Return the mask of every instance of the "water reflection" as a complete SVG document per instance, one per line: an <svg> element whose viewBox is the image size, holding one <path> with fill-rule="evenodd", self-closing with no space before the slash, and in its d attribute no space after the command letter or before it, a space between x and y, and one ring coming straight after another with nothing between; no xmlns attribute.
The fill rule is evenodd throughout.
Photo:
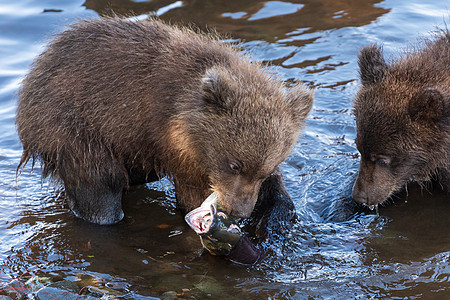
<svg viewBox="0 0 450 300"><path fill-rule="evenodd" d="M261 40L272 42L285 37L301 28L305 28L307 33L311 33L351 26L357 27L369 24L385 13L389 12L389 9L374 6L382 1L360 1L356 0L344 1L311 0L301 1L260 1L256 0L246 1L231 0L227 1L216 0L204 2L205 1L183 1L183 6L169 11L161 17L165 20L170 20L187 24L192 23L203 28L208 27L215 28L220 32L246 41ZM143 2L139 2L128 0L87 0L83 5L89 9L93 9L101 15L109 15L112 8L116 13L128 15L132 12L137 15L155 12L160 8L169 5L176 1L168 0L159 0ZM297 46L301 46L300 42Z"/></svg>

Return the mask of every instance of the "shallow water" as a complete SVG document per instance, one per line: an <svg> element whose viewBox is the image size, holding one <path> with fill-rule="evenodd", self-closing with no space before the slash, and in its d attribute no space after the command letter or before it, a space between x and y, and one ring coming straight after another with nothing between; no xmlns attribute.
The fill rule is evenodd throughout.
<svg viewBox="0 0 450 300"><path fill-rule="evenodd" d="M391 204L380 208L378 217L370 210L347 211L351 187L357 173L358 157L354 143L355 127L350 105L358 87L356 56L359 48L370 43L383 43L387 57L394 58L397 49L404 48L448 21L450 5L444 1L376 1L360 0L338 1L330 0L292 1L139 1L135 0L41 1L0 1L0 264L0 283L30 273L56 281L63 279L75 281L80 287L101 288L101 293L129 299L159 297L165 292L174 291L183 298L258 299L291 298L347 299L352 298L450 298L450 227L448 194L437 189L423 189L413 184ZM302 136L289 157L281 166L287 187L296 205L298 221L286 237L275 237L261 243L267 255L260 264L250 267L238 266L208 255L200 256L201 245L197 236L184 222L182 216L175 208L173 189L167 180L133 189L124 198L126 221L114 226L96 226L76 219L64 204L64 196L47 182L41 182L39 168L27 167L16 181L16 171L22 148L14 127L15 93L33 58L41 51L51 35L63 29L65 25L78 19L110 14L110 10L143 19L148 14L156 14L174 23L195 24L202 28L214 28L230 40L242 42L243 48L256 60L272 63L271 70L283 79L292 82L301 81L317 89L316 101Z"/></svg>

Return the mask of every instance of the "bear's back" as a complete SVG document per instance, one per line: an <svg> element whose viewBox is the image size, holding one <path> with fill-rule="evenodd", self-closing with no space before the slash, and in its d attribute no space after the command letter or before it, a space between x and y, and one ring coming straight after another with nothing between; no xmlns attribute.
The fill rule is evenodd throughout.
<svg viewBox="0 0 450 300"><path fill-rule="evenodd" d="M424 41L424 48L413 49L411 52L404 54L404 58L392 65L390 73L395 76L398 80L402 80L409 83L415 83L433 85L431 84L441 85L445 89L450 90L450 31L442 31L436 35L434 39Z"/></svg>
<svg viewBox="0 0 450 300"><path fill-rule="evenodd" d="M230 47L222 44L214 35L198 34L189 29L170 26L156 20L137 22L115 18L105 18L78 22L56 36L46 49L35 61L20 91L17 115L17 122L19 134L24 142L32 145L34 140L37 147L59 147L63 144L73 143L80 135L84 136L83 141L100 140L107 144L112 144L119 139L122 145L128 145L130 152L142 151L142 149L130 149L135 146L148 147L152 145L141 145L143 141L157 140L164 131L164 126L176 111L177 101L187 97L186 93L200 86L202 75L209 66L219 63L230 65L233 60L238 61L240 55ZM59 145L54 144L56 139L61 141ZM149 122L158 126L144 125ZM142 130L143 125L148 130Z"/></svg>

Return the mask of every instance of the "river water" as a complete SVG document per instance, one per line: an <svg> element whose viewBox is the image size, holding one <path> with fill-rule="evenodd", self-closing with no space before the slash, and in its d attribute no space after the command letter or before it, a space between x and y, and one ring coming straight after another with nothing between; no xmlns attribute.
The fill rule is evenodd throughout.
<svg viewBox="0 0 450 300"><path fill-rule="evenodd" d="M168 296L169 291L181 298L198 299L363 299L371 298L412 299L418 298L439 299L450 298L450 195L436 188L412 184L390 204L380 208L378 216L371 210L351 210L350 196L358 165L358 153L355 147L355 124L351 106L359 85L356 56L360 48L371 43L382 43L387 59L395 59L397 50L406 48L438 27L444 28L450 14L450 2L427 0L348 0L258 1L91 0L43 1L21 0L14 1L0 0L0 283L31 274L50 281L67 280L75 282L82 292L90 291L91 296L130 299L149 299ZM65 205L60 191L46 181L41 182L39 164L32 170L29 164L17 179L16 169L21 153L21 146L15 128L16 92L33 58L40 53L51 36L73 21L108 14L112 11L141 19L155 13L163 19L177 24L194 24L202 29L214 28L229 40L238 42L256 60L270 63L272 71L288 82L301 81L316 89L316 100L302 135L288 159L281 165L287 188L295 202L298 221L287 235L262 241L266 256L262 262L252 267L239 266L208 255L201 256L201 245L197 236L184 222L182 215L175 208L173 188L167 180L132 189L124 198L126 221L114 226L95 226L75 218Z"/></svg>

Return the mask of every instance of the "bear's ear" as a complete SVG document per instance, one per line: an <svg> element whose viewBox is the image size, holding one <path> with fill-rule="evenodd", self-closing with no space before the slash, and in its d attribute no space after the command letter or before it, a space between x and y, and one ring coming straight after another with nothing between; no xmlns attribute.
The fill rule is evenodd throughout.
<svg viewBox="0 0 450 300"><path fill-rule="evenodd" d="M383 56L381 48L374 45L370 45L372 46L367 46L361 49L360 53L358 55L358 63L360 71L359 71L362 84L365 85L370 85L378 82L382 80L386 73L388 68Z"/></svg>
<svg viewBox="0 0 450 300"><path fill-rule="evenodd" d="M298 120L299 123L302 123L311 109L313 104L314 98L314 90L305 87L301 84L297 84L289 90L287 97L289 105L294 113L294 118Z"/></svg>
<svg viewBox="0 0 450 300"><path fill-rule="evenodd" d="M225 108L227 107L226 96L227 87L224 80L223 75L218 73L216 69L208 69L202 79L202 84L203 100L208 104L215 105L219 107Z"/></svg>
<svg viewBox="0 0 450 300"><path fill-rule="evenodd" d="M448 122L449 114L450 113L446 103L450 97L450 95L445 95L435 88L426 88L411 98L408 108L408 112L412 121L417 122L422 122L431 123L435 124L441 122Z"/></svg>

